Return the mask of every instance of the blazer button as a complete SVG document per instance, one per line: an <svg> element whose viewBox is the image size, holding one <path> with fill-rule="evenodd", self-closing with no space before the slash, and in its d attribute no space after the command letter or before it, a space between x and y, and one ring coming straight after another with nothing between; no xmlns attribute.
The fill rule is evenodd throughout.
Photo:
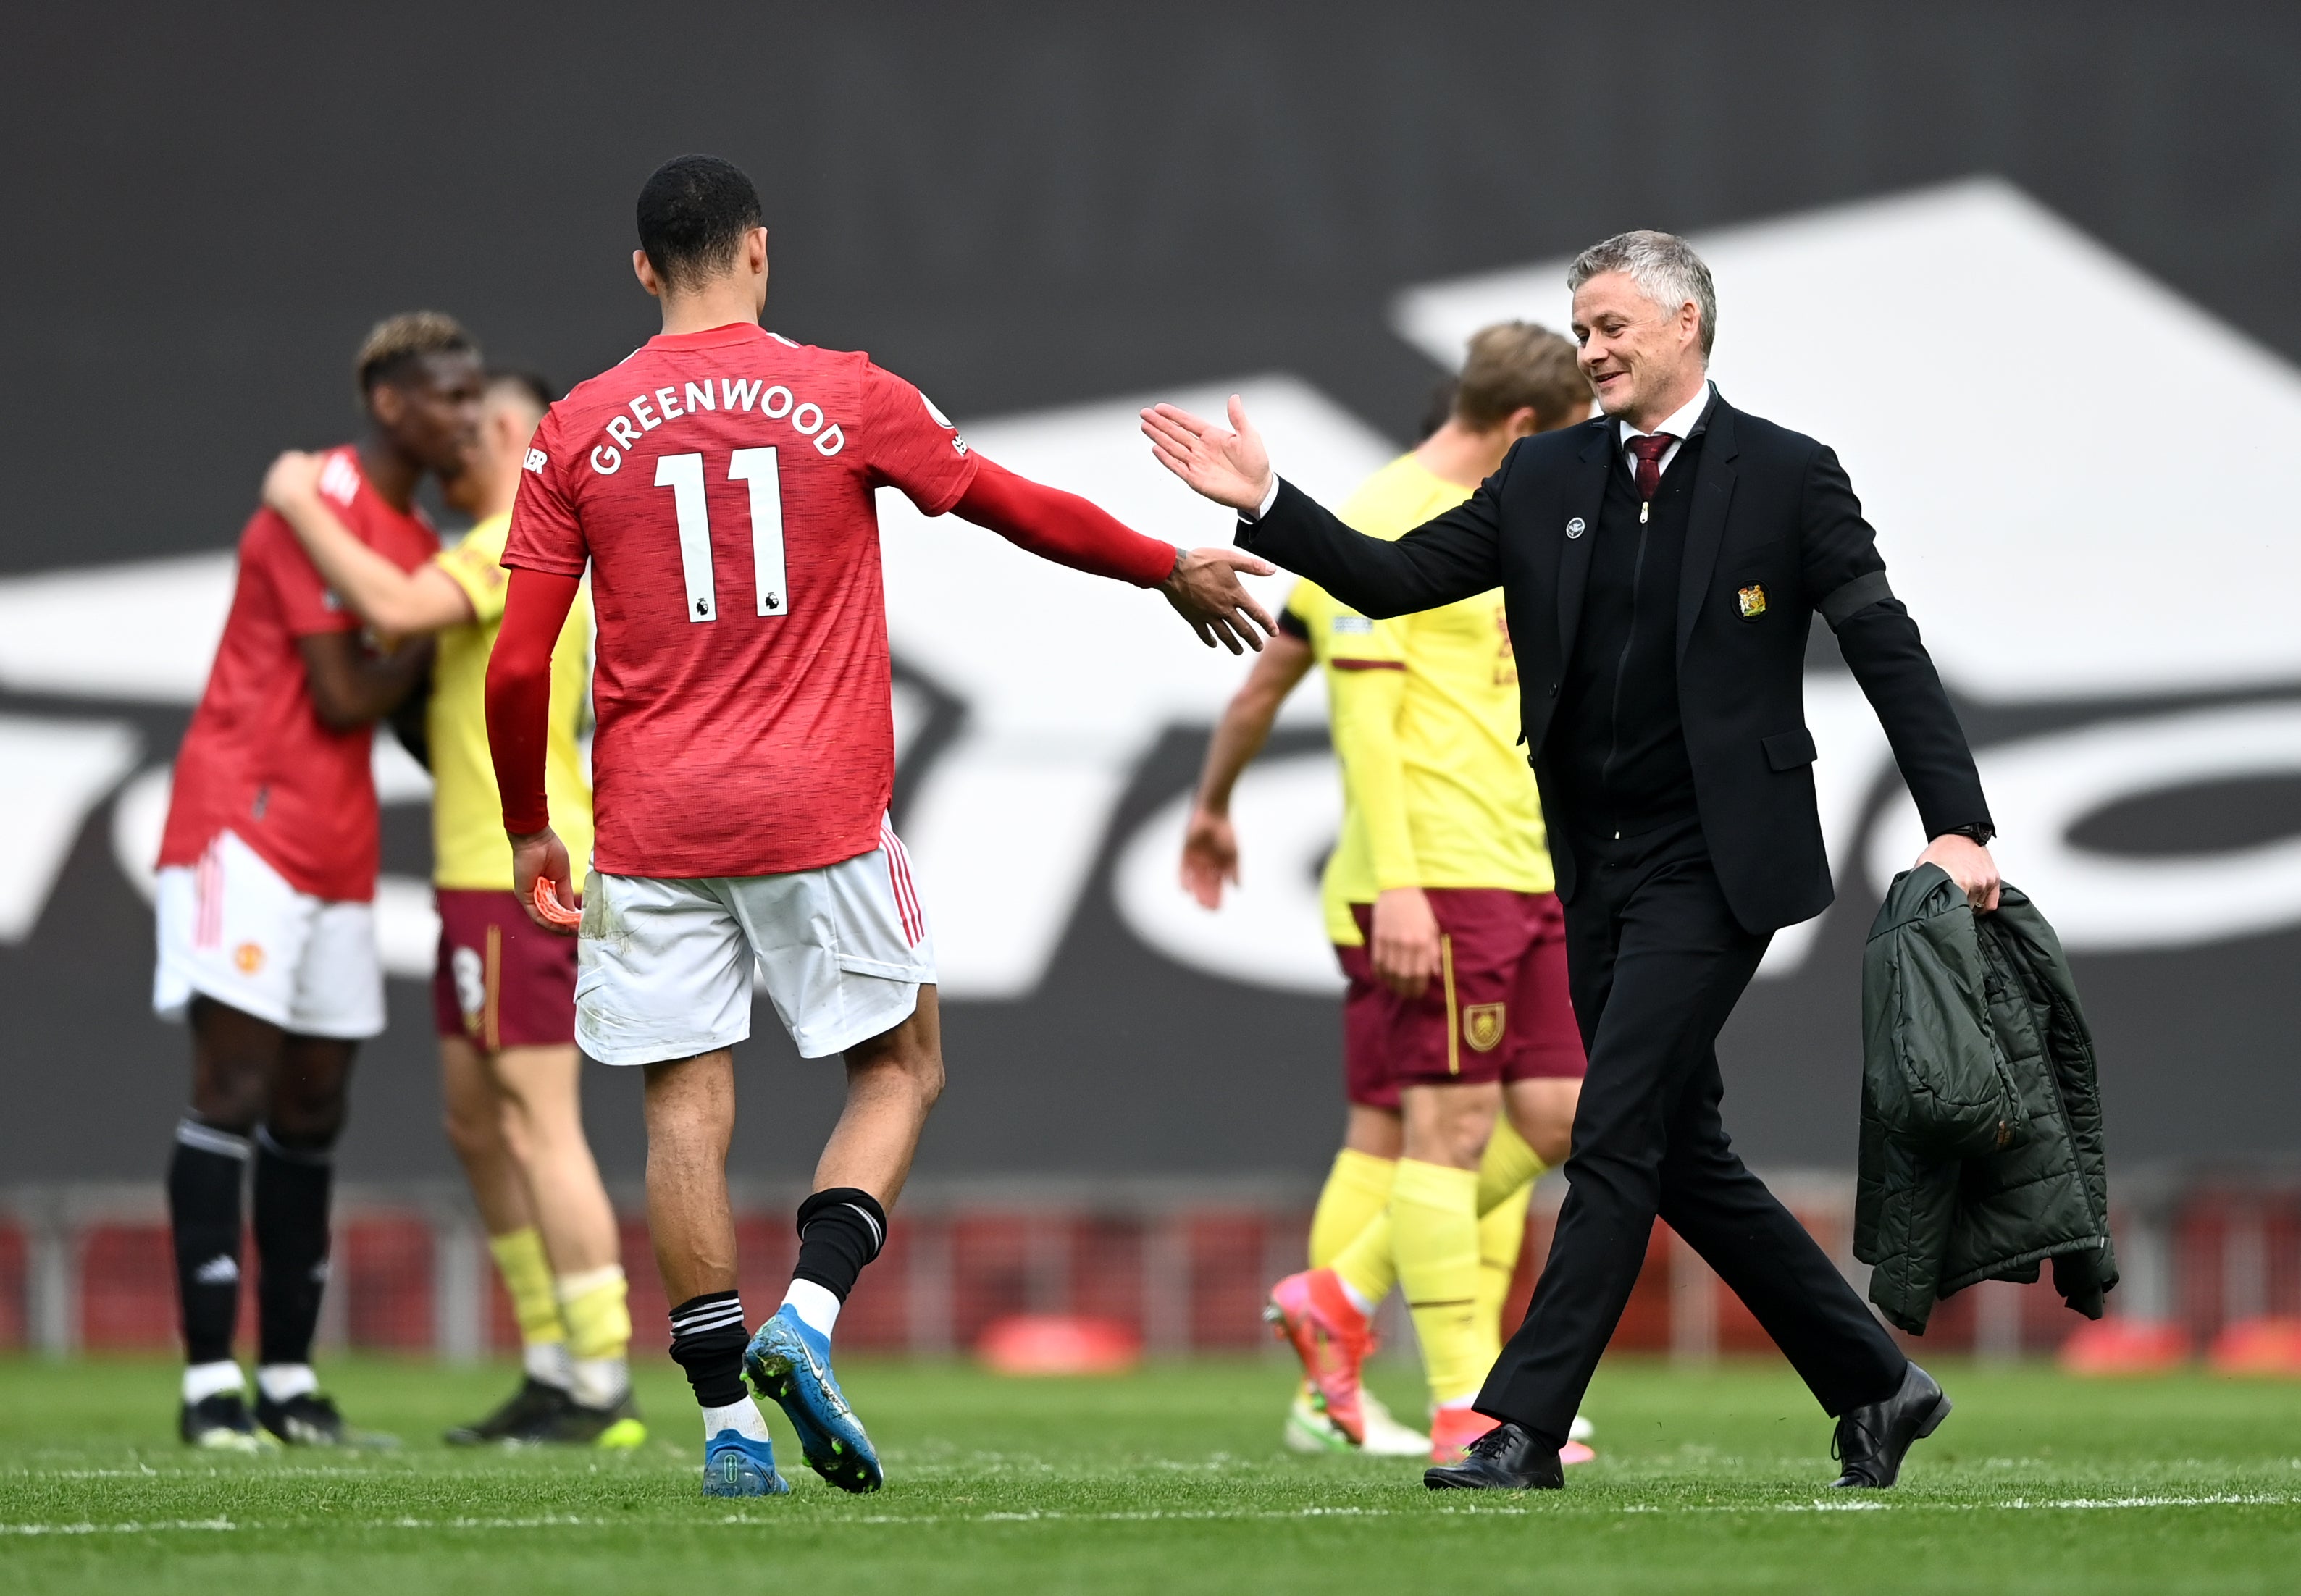
<svg viewBox="0 0 2301 1596"><path fill-rule="evenodd" d="M1550 686L1548 691L1549 697L1555 698L1558 695L1560 689L1558 683L1553 682Z"/></svg>

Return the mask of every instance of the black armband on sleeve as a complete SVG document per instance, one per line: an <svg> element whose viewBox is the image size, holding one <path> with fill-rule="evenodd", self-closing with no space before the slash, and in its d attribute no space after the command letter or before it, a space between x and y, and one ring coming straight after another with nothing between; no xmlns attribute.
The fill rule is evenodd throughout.
<svg viewBox="0 0 2301 1596"><path fill-rule="evenodd" d="M1276 618L1276 624L1279 631L1306 644L1310 640L1309 631L1306 622L1290 608L1281 608Z"/></svg>
<svg viewBox="0 0 2301 1596"><path fill-rule="evenodd" d="M1886 571L1878 570L1850 580L1821 598L1816 608L1834 632L1859 612L1875 604L1890 600L1894 597Z"/></svg>

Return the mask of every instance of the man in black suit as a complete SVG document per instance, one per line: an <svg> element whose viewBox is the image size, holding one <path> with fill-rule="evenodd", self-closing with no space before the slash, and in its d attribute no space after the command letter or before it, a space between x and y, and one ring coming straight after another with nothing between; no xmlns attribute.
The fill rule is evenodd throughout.
<svg viewBox="0 0 2301 1596"><path fill-rule="evenodd" d="M1816 1243L1734 1154L1722 1124L1715 1039L1777 929L1820 913L1833 895L1815 802L1801 689L1811 615L1820 614L1879 717L1932 840L1923 856L1955 878L1979 909L1995 907L1998 874L1986 846L1994 830L1963 733L1833 452L1813 440L1731 407L1706 380L1716 304L1709 271L1681 238L1635 231L1592 247L1571 267L1575 335L1602 414L1590 423L1521 440L1471 499L1393 542L1360 536L1272 472L1267 450L1234 397L1228 430L1165 405L1142 414L1156 454L1198 492L1241 511L1239 542L1376 617L1429 609L1501 584L1519 666L1525 740L1538 775L1567 920L1572 994L1590 1061L1565 1171L1571 1187L1528 1315L1489 1375L1476 1406L1500 1422L1460 1464L1425 1475L1432 1489L1560 1486L1559 1447L1635 1282L1657 1214L1694 1248L1750 1308L1834 1417L1845 1486L1891 1485L1907 1448L1946 1415L1949 1399L1895 1345Z"/></svg>

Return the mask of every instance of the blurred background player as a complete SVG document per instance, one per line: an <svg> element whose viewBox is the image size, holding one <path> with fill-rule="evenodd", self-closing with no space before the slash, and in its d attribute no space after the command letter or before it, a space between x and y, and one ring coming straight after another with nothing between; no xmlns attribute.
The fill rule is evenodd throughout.
<svg viewBox="0 0 2301 1596"><path fill-rule="evenodd" d="M649 1230L671 1308L672 1348L703 1408L706 1494L749 1497L787 1491L744 1375L786 1410L811 1467L842 1490L875 1491L883 1470L830 1367L832 1335L842 1302L885 1240L886 1224L943 1078L931 931L889 815L893 768L890 669L874 489L896 486L929 516L954 511L1048 559L1162 591L1205 639L1239 647L1270 624L1238 584L1236 571L1268 569L1227 547L1187 553L1133 532L1084 500L1025 481L980 458L920 391L858 355L801 346L760 327L769 270L757 190L738 168L710 156L682 156L653 173L639 196L633 272L662 305L663 333L551 407L528 455L504 562L513 569L502 634L488 673L488 721L519 893L555 924L577 898L544 780L552 649L588 566L598 621L595 864L583 890L576 1031L585 1051L606 1063L645 1067ZM800 1244L791 1284L777 1313L748 1336L724 1170L735 1104L731 1045L749 1036L754 965L802 1057L845 1056L848 1097L797 1216Z"/></svg>
<svg viewBox="0 0 2301 1596"><path fill-rule="evenodd" d="M374 553L332 514L318 486L316 456L284 455L266 479L266 501L288 520L331 586L378 631L389 636L436 634L438 652L423 726L433 777L434 882L442 927L433 987L448 1137L464 1166L522 1333L525 1372L520 1389L489 1416L448 1433L450 1442L516 1441L635 1446L646 1437L632 1399L627 1357L631 1329L615 1220L582 1126L573 1021L574 948L533 924L516 898L484 720L484 674L501 623L507 575L500 561L529 441L554 396L536 377L499 372L489 378L476 439L461 472L442 485L448 501L476 520L462 541L410 572ZM589 858L591 827L588 763L579 740L589 714L590 605L579 596L556 643L545 782L573 856Z"/></svg>
<svg viewBox="0 0 2301 1596"><path fill-rule="evenodd" d="M381 841L371 762L372 723L393 712L430 665L428 643L377 653L361 640L359 616L337 600L279 514L260 509L241 535L235 592L211 673L180 751L157 865L155 1007L165 1018L188 1015L195 1052L190 1104L177 1133L167 1185L187 1357L180 1432L193 1445L254 1450L269 1436L297 1444L339 1444L347 1434L335 1404L319 1392L309 1354L327 1274L333 1147L344 1123L348 1078L358 1041L382 1031L385 1007L372 911ZM413 502L424 473L455 474L474 434L483 380L473 344L450 318L418 312L380 323L358 353L356 380L370 424L364 439L317 457L316 491L361 544L404 571L436 554L439 540ZM239 1291L243 1182L253 1163L253 1232L260 1261L258 1400L251 1418L231 1345Z"/></svg>
<svg viewBox="0 0 2301 1596"><path fill-rule="evenodd" d="M1238 774L1263 744L1281 702L1315 662L1326 667L1333 741L1344 777L1344 819L1320 882L1327 930L1345 974L1346 1134L1314 1214L1309 1270L1278 1283L1272 1309L1307 1366L1286 1425L1288 1444L1307 1451L1349 1449L1450 1461L1494 1424L1468 1406L1500 1348L1500 1315L1519 1260L1533 1182L1566 1156L1584 1059L1566 986L1564 946L1535 785L1517 745L1518 683L1500 590L1395 621L1370 622L1304 581L1211 741L1184 844L1184 883L1209 908L1239 870L1228 800ZM1368 479L1341 514L1368 534L1393 538L1467 497L1519 437L1585 422L1592 401L1570 342L1535 325L1510 322L1477 332L1441 423L1415 448ZM1403 1286L1425 1360L1434 1420L1427 1439L1399 1424L1359 1383L1359 1366L1373 1344L1371 1311L1394 1282Z"/></svg>

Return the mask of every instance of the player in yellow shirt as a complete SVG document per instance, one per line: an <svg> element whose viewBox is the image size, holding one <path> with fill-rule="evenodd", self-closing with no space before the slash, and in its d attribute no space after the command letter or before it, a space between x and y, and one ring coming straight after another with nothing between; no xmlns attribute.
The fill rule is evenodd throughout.
<svg viewBox="0 0 2301 1596"><path fill-rule="evenodd" d="M1395 1282L1403 1287L1423 1350L1433 1406L1429 1456L1447 1462L1493 1424L1468 1406L1500 1346L1499 1315L1518 1259L1533 1180L1565 1156L1585 1061L1567 990L1563 935L1535 785L1519 743L1517 672L1500 589L1435 610L1379 622L1356 614L1307 581L1294 589L1275 638L1216 731L1184 844L1184 882L1210 907L1238 865L1226 806L1234 780L1264 740L1279 704L1314 663L1325 668L1345 799L1342 831L1321 881L1326 926L1345 974L1346 1135L1314 1216L1309 1268L1274 1289L1272 1315L1303 1358L1308 1379L1289 1417L1288 1441L1304 1450L1423 1450L1358 1384L1374 1307ZM1476 335L1444 424L1362 485L1341 514L1373 536L1396 537L1465 499L1519 437L1586 420L1591 398L1569 341L1528 323L1503 323Z"/></svg>
<svg viewBox="0 0 2301 1596"><path fill-rule="evenodd" d="M530 439L553 397L537 379L498 373L489 381L478 441L464 472L446 485L449 500L477 521L463 541L406 573L354 539L316 495L312 456L283 455L266 478L265 498L292 526L337 595L381 634L437 633L437 658L423 730L433 780L434 878L442 930L433 991L449 1138L463 1163L523 1334L525 1376L519 1391L489 1417L448 1434L451 1443L548 1441L631 1448L646 1438L632 1399L627 1355L631 1331L615 1221L582 1125L573 1017L574 942L537 928L516 899L484 718L483 681L503 614L508 576L500 561ZM581 733L587 719L590 618L580 597L555 650L547 781L554 819L574 857L590 854L591 796Z"/></svg>

